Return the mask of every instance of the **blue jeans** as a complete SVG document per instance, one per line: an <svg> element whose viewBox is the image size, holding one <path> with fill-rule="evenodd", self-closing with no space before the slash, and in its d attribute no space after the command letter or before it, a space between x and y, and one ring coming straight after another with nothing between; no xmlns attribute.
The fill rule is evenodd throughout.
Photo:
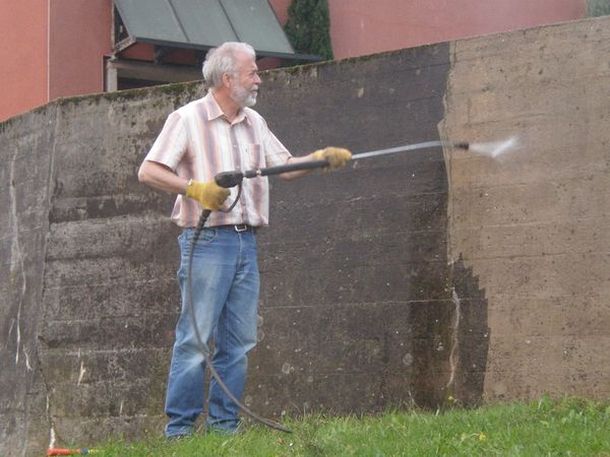
<svg viewBox="0 0 610 457"><path fill-rule="evenodd" d="M193 250L191 289L192 304L201 338L207 343L213 338L215 345L212 362L224 382L236 398L242 397L246 380L247 364L247 353L256 345L257 313L259 293L259 275L255 234L250 230L237 233L233 227L204 228ZM191 434L198 416L202 413L204 405L204 384L205 360L194 330L192 312L186 299L189 251L193 229L185 229L178 239L181 252L181 263L178 276L182 297L182 309L177 325L167 389L165 412L169 418L165 432L167 437ZM208 428L229 432L234 431L239 423L239 407L227 397L213 379L209 387Z"/></svg>

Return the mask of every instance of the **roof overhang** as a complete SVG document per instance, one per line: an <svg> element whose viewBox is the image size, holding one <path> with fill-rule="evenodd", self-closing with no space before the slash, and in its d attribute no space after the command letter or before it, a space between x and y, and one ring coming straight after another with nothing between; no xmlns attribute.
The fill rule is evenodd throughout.
<svg viewBox="0 0 610 457"><path fill-rule="evenodd" d="M286 59L304 61L317 61L322 60L319 56L296 54L288 40L268 0L113 0L130 37L120 43L118 47L140 42L162 47L189 49L206 51L227 41L240 41L249 43L256 51L258 57L275 57Z"/></svg>

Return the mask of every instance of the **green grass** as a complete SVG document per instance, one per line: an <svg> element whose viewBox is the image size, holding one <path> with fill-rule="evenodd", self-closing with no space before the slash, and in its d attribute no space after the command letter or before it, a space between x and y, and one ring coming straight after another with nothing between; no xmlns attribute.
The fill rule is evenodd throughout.
<svg viewBox="0 0 610 457"><path fill-rule="evenodd" d="M376 457L403 456L528 456L536 457L553 456L587 456L610 457L610 404L571 398L556 400L544 398L535 402L487 406L473 410L455 409L435 413L418 411L388 413L376 416L337 418L318 416L309 416L299 420L289 420L285 423L295 432L287 434L256 426L249 427L243 434L232 437L213 434L197 436L176 442L166 442L159 436L140 443L111 443L102 448L95 456L145 457L238 456L256 457L283 456L331 457L358 456Z"/></svg>

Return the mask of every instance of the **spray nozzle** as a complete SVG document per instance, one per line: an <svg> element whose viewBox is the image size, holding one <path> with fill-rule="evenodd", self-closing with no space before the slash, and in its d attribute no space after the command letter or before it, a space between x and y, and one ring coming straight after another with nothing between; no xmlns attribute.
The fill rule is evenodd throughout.
<svg viewBox="0 0 610 457"><path fill-rule="evenodd" d="M453 143L453 147L459 149L468 150L470 146L468 142L455 142L457 143Z"/></svg>

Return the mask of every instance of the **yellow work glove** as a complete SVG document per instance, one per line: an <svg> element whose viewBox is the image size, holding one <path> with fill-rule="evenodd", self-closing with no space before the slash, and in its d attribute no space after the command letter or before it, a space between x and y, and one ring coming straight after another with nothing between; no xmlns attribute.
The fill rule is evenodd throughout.
<svg viewBox="0 0 610 457"><path fill-rule="evenodd" d="M217 185L215 181L205 182L190 180L186 188L186 196L198 201L203 208L215 211L220 209L223 203L230 194L230 191Z"/></svg>
<svg viewBox="0 0 610 457"><path fill-rule="evenodd" d="M345 166L352 156L351 152L347 149L334 147L326 147L326 148L315 151L313 155L314 160L327 160L330 164L329 169L336 169Z"/></svg>

